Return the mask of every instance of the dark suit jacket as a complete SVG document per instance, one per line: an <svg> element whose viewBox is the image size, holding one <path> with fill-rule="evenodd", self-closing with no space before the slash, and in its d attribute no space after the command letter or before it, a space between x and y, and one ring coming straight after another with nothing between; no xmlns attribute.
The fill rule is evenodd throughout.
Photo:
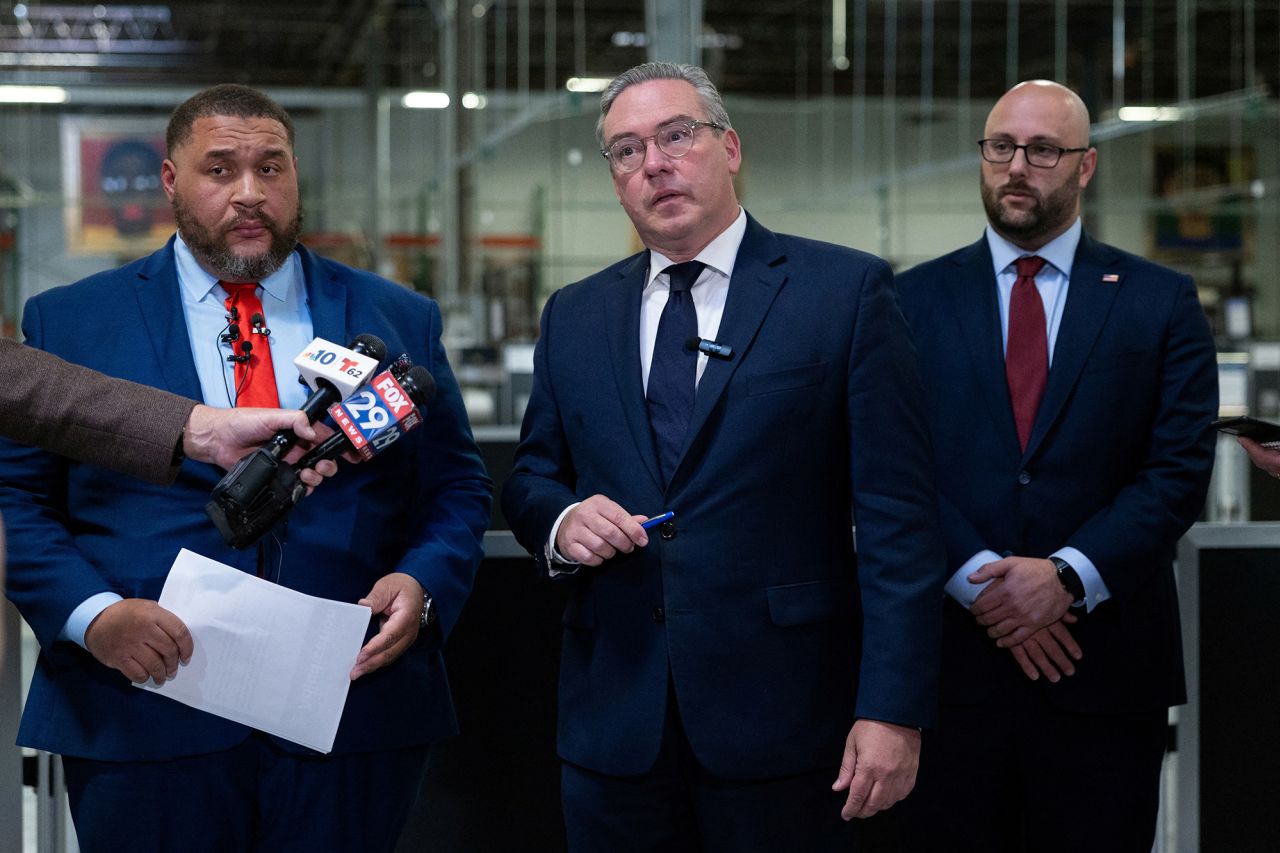
<svg viewBox="0 0 1280 853"><path fill-rule="evenodd" d="M123 382L84 369L7 338L0 338L0 355L6 366L6 380L0 384L0 435L154 482L167 483L176 475L176 468L171 464L177 440L196 401L136 384Z"/></svg>
<svg viewBox="0 0 1280 853"><path fill-rule="evenodd" d="M909 725L928 725L934 714L942 560L937 545L923 404L914 357L884 262L857 251L769 232L750 218L736 262L717 340L734 348L731 360L711 359L701 379L684 455L667 489L661 484L642 386L637 325L649 254L641 253L554 294L545 306L535 357L534 386L503 507L519 542L540 556L554 520L568 504L600 492L634 513L676 512L667 534L653 529L648 547L573 575L574 594L565 612L560 688L559 750L563 759L615 776L645 773L657 755L671 679L689 742L702 764L720 776L764 778L835 765L855 715ZM858 557L850 531L851 510L857 521Z"/></svg>
<svg viewBox="0 0 1280 853"><path fill-rule="evenodd" d="M1172 565L1176 542L1197 517L1206 493L1213 457L1211 421L1217 410L1216 364L1213 340L1190 278L1083 236L1077 252L1046 390L1025 454L1019 450L1005 376L995 279L986 239L909 271L897 278L902 304L918 348L928 396L949 572L982 549L1043 558L1062 546L1074 546L1093 561L1113 596L1070 628L1085 653L1074 676L1044 687L1061 707L1084 712L1151 710L1185 701L1178 609ZM972 702L1014 676L1010 652L997 649L967 611L948 598L943 659L943 701Z"/></svg>
<svg viewBox="0 0 1280 853"><path fill-rule="evenodd" d="M131 686L122 675L99 664L82 647L55 639L70 612L89 596L108 589L127 597L158 598L168 569L182 546L251 573L256 569L256 550L236 551L225 546L202 510L221 471L189 460L168 490L4 441L0 446L0 507L10 529L8 594L36 635L41 651L19 733L19 743L60 753L109 760L156 760L226 749L249 736L247 728ZM440 339L441 321L436 304L388 281L312 255L299 246L315 334L343 344L360 332L381 336L393 356L403 351L434 374L439 390L422 426L371 462L347 468L300 503L276 533L283 545L267 549L282 584L320 597L355 602L381 577L396 570L413 575L435 598L446 634L457 618L472 584L490 508L490 491ZM190 351L171 245L140 261L34 297L27 305L22 326L31 344L108 373L198 399L202 393ZM360 751L423 743L454 731L453 712L438 644L422 637L400 660L353 683L333 751Z"/></svg>

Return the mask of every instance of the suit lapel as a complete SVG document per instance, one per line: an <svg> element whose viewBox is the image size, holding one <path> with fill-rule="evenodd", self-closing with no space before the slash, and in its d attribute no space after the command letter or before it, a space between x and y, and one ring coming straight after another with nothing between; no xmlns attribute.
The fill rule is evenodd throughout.
<svg viewBox="0 0 1280 853"><path fill-rule="evenodd" d="M138 270L134 291L142 326L153 349L152 360L163 379L163 387L171 392L196 400L203 400L201 385L192 354L192 345L183 310L174 254L175 238L171 237L164 247L146 259Z"/></svg>
<svg viewBox="0 0 1280 853"><path fill-rule="evenodd" d="M614 383L620 398L620 404L637 450L657 489L661 491L663 485L653 441L640 366L639 337L639 324L641 301L648 268L649 253L644 250L620 268L618 280L608 283L604 296L603 321L614 377Z"/></svg>
<svg viewBox="0 0 1280 853"><path fill-rule="evenodd" d="M693 412L680 463L672 478L673 485L680 477L685 461L734 374L740 365L775 299L786 281L785 256L776 236L748 215L747 228L737 255L716 340L733 348L733 357L729 359L710 358L698 385Z"/></svg>
<svg viewBox="0 0 1280 853"><path fill-rule="evenodd" d="M312 254L299 244L297 248L304 276L309 310L312 322L313 335L345 347L351 342L348 335L360 334L359 330L351 333L347 327L347 287L336 281L335 273L316 256ZM389 353L393 357L398 353Z"/></svg>
<svg viewBox="0 0 1280 853"><path fill-rule="evenodd" d="M994 428L998 433L1000 446L1011 448L1015 456L1018 451L1018 439L1007 385L997 289L993 269L993 261L988 244L984 237L955 257L955 275L946 282L946 291L959 326L964 347L981 391L982 400L988 411Z"/></svg>
<svg viewBox="0 0 1280 853"><path fill-rule="evenodd" d="M1123 282L1123 276L1113 268L1120 257L1107 247L1082 234L1075 258L1063 316L1055 343L1054 354L1046 388L1027 447L1027 455L1033 454L1046 433L1059 416L1079 377L1084 364L1104 324L1114 300Z"/></svg>

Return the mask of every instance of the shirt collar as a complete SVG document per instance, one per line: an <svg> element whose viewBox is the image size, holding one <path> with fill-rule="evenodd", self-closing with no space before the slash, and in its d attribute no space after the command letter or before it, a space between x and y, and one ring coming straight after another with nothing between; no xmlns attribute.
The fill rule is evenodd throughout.
<svg viewBox="0 0 1280 853"><path fill-rule="evenodd" d="M179 281L185 298L193 302L200 302L218 287L219 279L211 274L201 266L179 232L175 237L174 249ZM288 301L292 283L301 279L301 269L299 255L293 250L279 269L260 282L263 292L282 304Z"/></svg>
<svg viewBox="0 0 1280 853"><path fill-rule="evenodd" d="M727 277L731 278L733 269L740 246L745 234L747 220L745 211L739 206L739 213L736 219L693 258ZM673 262L658 251L651 249L648 275L646 286L650 285Z"/></svg>
<svg viewBox="0 0 1280 853"><path fill-rule="evenodd" d="M1063 233L1035 252L1030 252L1012 243L999 234L988 224L985 232L992 257L995 274L999 276L1018 258L1032 254L1043 258L1069 280L1075 255L1082 233L1082 223L1078 216L1073 224Z"/></svg>

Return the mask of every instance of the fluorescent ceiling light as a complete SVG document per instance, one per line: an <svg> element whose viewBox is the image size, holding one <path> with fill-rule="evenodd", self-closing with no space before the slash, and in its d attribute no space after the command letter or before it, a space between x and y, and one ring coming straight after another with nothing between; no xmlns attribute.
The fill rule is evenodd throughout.
<svg viewBox="0 0 1280 853"><path fill-rule="evenodd" d="M420 109L443 109L448 107L450 102L448 94L444 92L426 91L419 90L406 93L402 98L402 105L407 108Z"/></svg>
<svg viewBox="0 0 1280 853"><path fill-rule="evenodd" d="M592 93L603 92L611 81L611 78L605 78L571 77L566 82L566 88L569 92L584 93Z"/></svg>
<svg viewBox="0 0 1280 853"><path fill-rule="evenodd" d="M1116 115L1121 121L1139 122L1179 121L1182 117L1182 110L1176 107L1144 106L1128 106L1119 108Z"/></svg>
<svg viewBox="0 0 1280 853"><path fill-rule="evenodd" d="M34 86L0 85L0 102L9 103L64 103L67 99L67 93L64 88L53 86Z"/></svg>

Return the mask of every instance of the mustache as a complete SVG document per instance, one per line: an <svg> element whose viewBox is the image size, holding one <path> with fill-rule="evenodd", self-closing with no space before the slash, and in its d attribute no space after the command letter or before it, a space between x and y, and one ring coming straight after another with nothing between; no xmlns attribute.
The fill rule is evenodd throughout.
<svg viewBox="0 0 1280 853"><path fill-rule="evenodd" d="M1011 193L1018 193L1032 196L1038 200L1041 198L1040 193L1030 186L1022 182L1010 181L1000 188L997 195L1002 197Z"/></svg>
<svg viewBox="0 0 1280 853"><path fill-rule="evenodd" d="M268 230L275 231L277 227L277 222L273 217L263 211L259 210L251 213L237 212L233 220L224 227L224 231L228 232L247 222L255 222L265 226Z"/></svg>

